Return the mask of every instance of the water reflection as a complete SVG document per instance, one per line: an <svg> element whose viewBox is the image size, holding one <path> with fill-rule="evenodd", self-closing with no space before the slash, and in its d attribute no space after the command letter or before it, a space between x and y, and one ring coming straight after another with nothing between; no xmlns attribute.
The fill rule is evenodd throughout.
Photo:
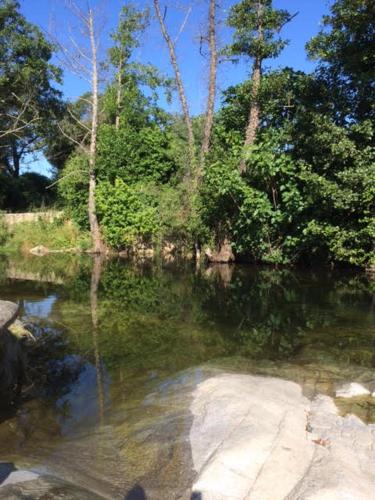
<svg viewBox="0 0 375 500"><path fill-rule="evenodd" d="M188 267L145 265L134 267L118 261L104 262L99 257L65 268L60 264L54 274L66 284L62 285L18 280L5 280L0 288L1 296L24 302L23 313L26 320L32 317L34 326L54 331L69 353L82 355L95 366L97 377L98 403L103 415L104 409L103 371L104 367L113 379L130 385L134 376L147 377L150 372L162 375L217 357L238 355L256 359L283 360L315 360L324 359L373 367L375 362L374 351L374 284L365 275L348 272L326 273L300 272L283 269L262 269L228 266L216 266L196 272ZM43 273L33 260L32 266L38 276ZM42 266L46 266L44 258L39 260Z"/></svg>
<svg viewBox="0 0 375 500"><path fill-rule="evenodd" d="M374 282L363 274L351 272L318 272L234 266L219 266L197 269L184 264L147 264L132 266L124 262L66 257L47 257L11 262L12 278L7 278L6 270L0 283L0 297L23 302L22 315L37 339L35 346L29 349L28 383L19 409L7 418L8 427L0 426L0 450L7 450L0 457L6 463L14 456L28 456L38 463L50 463L61 474L69 466L69 473L85 488L95 483L99 491L107 491L112 498L146 498L173 477L179 477L184 464L189 463L184 437L190 424L183 410L190 401L183 388L195 386L206 375L200 368L178 374L182 370L208 363L231 370L248 371L293 379L302 384L307 395L318 391L333 395L337 381L356 380L363 382L374 380L375 352ZM181 474L187 484L191 472ZM373 409L366 406L366 415L372 415ZM76 464L79 456L85 457L83 463ZM176 485L182 492L186 485Z"/></svg>

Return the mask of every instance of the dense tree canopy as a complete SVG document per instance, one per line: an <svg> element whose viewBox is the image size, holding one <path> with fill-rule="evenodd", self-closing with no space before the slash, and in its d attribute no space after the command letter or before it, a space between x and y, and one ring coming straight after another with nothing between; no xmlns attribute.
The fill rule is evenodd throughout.
<svg viewBox="0 0 375 500"><path fill-rule="evenodd" d="M97 211L106 244L119 250L131 248L139 244L156 246L169 241L188 251L201 246L219 249L224 240L233 248L236 258L276 264L324 262L365 266L374 262L373 246L375 241L374 60L372 45L374 41L374 5L366 0L336 0L323 20L323 28L307 45L307 54L318 62L315 71L309 74L289 67L265 71L263 60L277 57L287 42L281 38L283 26L294 19L287 11L275 9L271 0L241 0L230 9L226 20L233 36L221 55L251 60L249 79L223 91L220 105L215 113L212 132L199 186L193 184L189 144L191 131L198 146L202 141L205 116L192 117L190 133L182 114L168 114L160 105L160 93L171 94L175 89L174 80L162 75L156 67L133 60L134 49L142 43L142 35L150 21L149 13L127 3L121 11L117 30L112 34L111 45L103 65L109 75L100 91L95 164ZM6 208L12 203L10 175L17 175L13 150L24 153L42 144L51 163L57 167L59 200L66 212L83 227L87 227L88 173L88 129L91 119L90 92L72 102L62 104L52 83L60 78L60 71L50 63L52 48L39 31L22 17L17 2L0 0L0 80L2 144L7 145L1 149L4 182L0 188L0 204ZM52 126L46 129L44 123L52 118ZM11 129L19 123L21 131ZM19 28L10 30L10 22ZM33 185L42 186L33 178Z"/></svg>
<svg viewBox="0 0 375 500"><path fill-rule="evenodd" d="M53 81L61 82L61 70L50 62L52 55L53 48L38 28L30 23L20 14L18 2L13 0L0 0L0 7L0 155L0 166L9 174L15 177L19 177L23 156L42 149L44 145L44 137L50 121L61 112L60 92L53 87Z"/></svg>

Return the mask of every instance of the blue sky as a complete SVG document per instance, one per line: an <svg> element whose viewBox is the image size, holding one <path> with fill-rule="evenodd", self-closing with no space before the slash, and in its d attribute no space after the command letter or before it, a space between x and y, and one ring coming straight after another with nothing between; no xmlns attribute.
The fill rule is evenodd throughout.
<svg viewBox="0 0 375 500"><path fill-rule="evenodd" d="M159 1L163 9L166 2L169 6L166 19L171 35L176 35L185 16L187 6L192 5L192 9L186 26L177 43L177 52L191 112L196 115L204 110L206 91L204 77L208 72L208 60L199 54L199 37L206 27L207 8L208 0L178 1ZM274 0L275 8L287 9L291 14L300 13L282 30L282 36L291 42L276 60L266 61L266 66L274 68L288 66L309 72L314 68L313 62L307 60L304 44L319 31L322 16L329 11L330 0ZM59 38L63 38L70 27L74 27L76 21L64 7L65 0L21 0L21 10L28 20L36 24L46 32L52 32ZM134 60L152 63L166 74L172 75L167 51L157 23L153 21L142 38L142 44L134 53ZM125 2L121 0L91 0L91 4L99 10L98 20L102 27L101 40L102 56L109 44L109 33L115 28L119 10ZM218 76L218 85L219 91L218 102L220 102L220 91L233 84L239 83L248 77L251 66L251 61L244 61L237 65L227 63L220 65ZM62 89L67 98L73 99L89 89L87 82L64 70L64 83ZM224 20L229 9L236 2L232 0L221 0L219 13L220 21L218 38L221 45L225 45L230 39L230 30L224 26ZM29 167L42 173L48 173L49 164L41 157ZM152 0L134 0L134 4L141 8L149 6L152 13ZM172 103L169 109L173 111L179 109L177 97Z"/></svg>

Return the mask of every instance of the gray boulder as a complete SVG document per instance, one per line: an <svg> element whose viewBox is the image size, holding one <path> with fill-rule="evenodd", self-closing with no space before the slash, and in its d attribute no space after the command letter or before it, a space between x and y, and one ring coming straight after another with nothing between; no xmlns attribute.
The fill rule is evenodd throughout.
<svg viewBox="0 0 375 500"><path fill-rule="evenodd" d="M7 328L9 325L15 321L18 315L19 311L19 306L13 302L0 300L0 330Z"/></svg>

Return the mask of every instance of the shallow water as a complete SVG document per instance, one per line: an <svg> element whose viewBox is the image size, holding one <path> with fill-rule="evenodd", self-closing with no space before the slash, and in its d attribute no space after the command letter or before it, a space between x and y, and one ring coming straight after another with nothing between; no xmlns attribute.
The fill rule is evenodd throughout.
<svg viewBox="0 0 375 500"><path fill-rule="evenodd" d="M63 479L86 490L62 493L62 497L71 498L93 498L94 492L105 498L184 498L194 475L187 436L192 422L188 411L191 388L216 369L271 375L297 381L308 398L319 392L334 396L336 386L349 380L375 386L375 317L374 282L362 272L317 270L308 271L237 266L220 266L198 270L187 264L152 264L132 265L119 261L102 262L67 256L51 256L16 261L0 260L0 298L20 302L22 317L37 338L37 343L29 349L29 370L23 400L0 417L0 483L2 467L23 468ZM374 407L370 397L341 410L355 412L366 422L374 420Z"/></svg>

